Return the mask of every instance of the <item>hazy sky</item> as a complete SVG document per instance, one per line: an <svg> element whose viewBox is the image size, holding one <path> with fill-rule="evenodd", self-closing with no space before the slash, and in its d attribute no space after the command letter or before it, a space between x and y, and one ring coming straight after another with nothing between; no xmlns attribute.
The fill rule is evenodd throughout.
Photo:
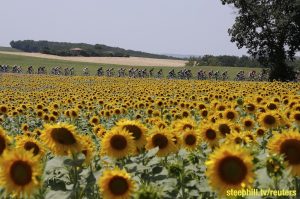
<svg viewBox="0 0 300 199"><path fill-rule="evenodd" d="M221 4L220 0L21 0L0 0L0 22L1 26L0 37L0 46L9 46L10 40L25 40L23 39L58 41L73 42L81 42L93 44L97 43L120 47L127 49L138 50L154 53L191 54L200 55L209 54L218 55L222 54L231 55L239 55L246 54L246 49L238 50L235 44L230 42L230 38L227 32L234 22L235 15L232 8Z"/></svg>

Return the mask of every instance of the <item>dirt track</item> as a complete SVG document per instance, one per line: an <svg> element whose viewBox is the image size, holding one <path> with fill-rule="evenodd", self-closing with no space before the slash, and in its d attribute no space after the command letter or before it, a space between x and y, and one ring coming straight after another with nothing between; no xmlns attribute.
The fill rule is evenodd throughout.
<svg viewBox="0 0 300 199"><path fill-rule="evenodd" d="M14 52L12 52L0 51L0 53L4 54L8 54L24 56L43 58L63 60L81 62L97 63L108 64L128 65L137 66L162 66L179 67L183 67L187 61L181 60L159 59L148 58L134 57L128 57L130 58L122 57L64 57L52 55L43 54L39 53Z"/></svg>

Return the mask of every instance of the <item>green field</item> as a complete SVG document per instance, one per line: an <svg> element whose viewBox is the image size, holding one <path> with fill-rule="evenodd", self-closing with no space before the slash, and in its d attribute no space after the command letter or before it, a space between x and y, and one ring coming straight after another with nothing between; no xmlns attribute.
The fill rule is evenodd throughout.
<svg viewBox="0 0 300 199"><path fill-rule="evenodd" d="M115 72L121 67L129 69L133 66L105 64L78 62L60 60L52 59L39 58L24 56L16 55L0 54L0 65L4 64L12 66L15 65L19 65L23 66L23 72L27 72L27 67L33 65L35 72L39 66L46 66L48 73L52 67L57 66L61 66L62 68L69 67L74 67L76 75L81 75L83 67L88 67L91 75L95 75L97 70L100 65L102 66L104 70L108 68L115 67ZM195 67L185 67L192 70L194 77L200 69L207 71L213 70L215 71L219 70L221 72L227 70L230 78L231 79L235 78L235 74L241 70L243 70L247 73L252 70L256 70L258 72L262 69L258 68L234 67L207 66L199 66ZM163 68L164 77L171 69L175 69L176 74L180 70L184 68L184 67L160 67L154 66L154 71L155 75L159 69ZM133 67L136 68L152 68L152 66L147 67L143 66L141 67ZM1 47L0 50L1 52Z"/></svg>
<svg viewBox="0 0 300 199"><path fill-rule="evenodd" d="M0 46L0 51L13 52L22 52L22 51L9 47L4 47Z"/></svg>

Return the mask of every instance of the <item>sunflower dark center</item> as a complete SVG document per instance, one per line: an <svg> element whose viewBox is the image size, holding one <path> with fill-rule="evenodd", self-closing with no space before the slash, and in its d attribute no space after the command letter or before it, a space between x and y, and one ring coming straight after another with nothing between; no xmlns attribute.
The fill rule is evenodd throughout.
<svg viewBox="0 0 300 199"><path fill-rule="evenodd" d="M299 155L300 147L300 140L290 139L285 141L281 144L280 151L280 153L285 155L285 160L287 160L290 164L295 165L300 164L300 153Z"/></svg>
<svg viewBox="0 0 300 199"><path fill-rule="evenodd" d="M183 117L188 117L189 115L190 114L186 111L185 110L182 114Z"/></svg>
<svg viewBox="0 0 300 199"><path fill-rule="evenodd" d="M128 186L127 180L122 177L118 176L116 176L112 178L109 183L109 190L114 194L112 195L117 195L117 196L125 194L128 190L129 188L129 184Z"/></svg>
<svg viewBox="0 0 300 199"><path fill-rule="evenodd" d="M92 121L92 123L97 123L98 121L98 119L97 118L93 118Z"/></svg>
<svg viewBox="0 0 300 199"><path fill-rule="evenodd" d="M33 154L36 155L38 154L40 150L38 145L36 143L29 141L25 143L24 148L24 149L28 151L33 150Z"/></svg>
<svg viewBox="0 0 300 199"><path fill-rule="evenodd" d="M86 158L88 151L87 150L83 150L82 152Z"/></svg>
<svg viewBox="0 0 300 199"><path fill-rule="evenodd" d="M276 120L274 116L270 115L266 115L263 120L264 123L270 125L272 125L276 123Z"/></svg>
<svg viewBox="0 0 300 199"><path fill-rule="evenodd" d="M235 118L235 114L232 112L228 112L226 115L227 118L230 119L234 119Z"/></svg>
<svg viewBox="0 0 300 199"><path fill-rule="evenodd" d="M273 110L275 110L277 108L276 104L271 103L271 104L268 105L268 109Z"/></svg>
<svg viewBox="0 0 300 199"><path fill-rule="evenodd" d="M138 126L134 125L124 125L126 126L122 127L128 131L133 134L134 140L138 140L140 139L142 135L142 131L141 130Z"/></svg>
<svg viewBox="0 0 300 199"><path fill-rule="evenodd" d="M296 121L300 121L300 113L296 113L294 116L294 118Z"/></svg>
<svg viewBox="0 0 300 199"><path fill-rule="evenodd" d="M219 126L219 130L225 137L225 135L230 133L231 129L230 128L227 124L220 124Z"/></svg>
<svg viewBox="0 0 300 199"><path fill-rule="evenodd" d="M216 118L212 117L211 120L212 123L215 123L216 122Z"/></svg>
<svg viewBox="0 0 300 199"><path fill-rule="evenodd" d="M76 143L76 140L72 133L67 129L63 127L59 128L54 128L51 133L51 137L57 142L60 144L65 145L71 145Z"/></svg>
<svg viewBox="0 0 300 199"><path fill-rule="evenodd" d="M247 121L249 120L245 121L245 123L244 123L246 127L251 127L252 125L252 121Z"/></svg>
<svg viewBox="0 0 300 199"><path fill-rule="evenodd" d="M10 171L10 176L12 180L16 185L20 186L24 186L31 182L32 178L32 169L30 165L29 166L27 162L21 160L17 160L19 161L15 161L11 166Z"/></svg>
<svg viewBox="0 0 300 199"><path fill-rule="evenodd" d="M259 97L255 100L259 103L264 99Z"/></svg>
<svg viewBox="0 0 300 199"><path fill-rule="evenodd" d="M248 104L247 109L250 111L254 111L255 110L255 106L252 104Z"/></svg>
<svg viewBox="0 0 300 199"><path fill-rule="evenodd" d="M257 134L260 136L264 135L264 130L260 129L258 131L257 129Z"/></svg>
<svg viewBox="0 0 300 199"><path fill-rule="evenodd" d="M243 142L243 139L239 137L236 137L234 140L236 144L239 144Z"/></svg>
<svg viewBox="0 0 300 199"><path fill-rule="evenodd" d="M208 115L208 111L207 110L203 110L201 114L202 116L206 117Z"/></svg>
<svg viewBox="0 0 300 199"><path fill-rule="evenodd" d="M214 140L216 137L217 136L215 131L212 129L208 129L205 134L206 134L206 137L211 140Z"/></svg>
<svg viewBox="0 0 300 199"><path fill-rule="evenodd" d="M189 128L189 129L193 129L193 126L190 124L186 124L183 126L183 130L185 130Z"/></svg>
<svg viewBox="0 0 300 199"><path fill-rule="evenodd" d="M6 147L6 142L3 136L0 135L0 156L2 154Z"/></svg>
<svg viewBox="0 0 300 199"><path fill-rule="evenodd" d="M222 181L223 181L228 184L235 185L241 184L242 182L245 178L247 174L247 168L243 161L238 157L234 156L228 156L221 160L221 161L218 168L218 173Z"/></svg>
<svg viewBox="0 0 300 199"><path fill-rule="evenodd" d="M187 135L185 139L185 143L188 145L194 145L196 142L196 137L194 135L190 134L188 135Z"/></svg>
<svg viewBox="0 0 300 199"><path fill-rule="evenodd" d="M225 109L225 107L223 106L219 106L218 109L220 111L224 111Z"/></svg>
<svg viewBox="0 0 300 199"><path fill-rule="evenodd" d="M3 106L1 108L1 112L6 113L7 112L7 108Z"/></svg>
<svg viewBox="0 0 300 199"><path fill-rule="evenodd" d="M115 135L111 138L110 143L113 149L119 150L123 150L124 149L127 147L127 141L125 137L121 135Z"/></svg>
<svg viewBox="0 0 300 199"><path fill-rule="evenodd" d="M167 147L168 143L168 139L166 138L167 137L161 134L157 134L152 137L152 141L155 147L159 147L159 149L163 149Z"/></svg>
<svg viewBox="0 0 300 199"><path fill-rule="evenodd" d="M199 107L200 111L201 110L206 108L205 105L200 104Z"/></svg>

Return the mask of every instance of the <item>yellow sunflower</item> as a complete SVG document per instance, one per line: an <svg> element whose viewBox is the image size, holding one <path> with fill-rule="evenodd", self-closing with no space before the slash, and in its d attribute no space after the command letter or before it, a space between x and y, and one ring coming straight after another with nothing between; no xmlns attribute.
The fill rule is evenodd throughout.
<svg viewBox="0 0 300 199"><path fill-rule="evenodd" d="M97 137L102 138L103 138L103 137L106 133L106 129L100 124L97 125L93 127L93 131Z"/></svg>
<svg viewBox="0 0 300 199"><path fill-rule="evenodd" d="M275 133L274 135L270 140L267 146L271 154L272 153L284 155L286 161L291 169L292 174L296 176L300 176L300 157L299 153L300 149L300 133L295 130L288 130L281 133L283 134Z"/></svg>
<svg viewBox="0 0 300 199"><path fill-rule="evenodd" d="M204 109L200 111L200 114L202 118L206 118L207 117L209 113L207 109Z"/></svg>
<svg viewBox="0 0 300 199"><path fill-rule="evenodd" d="M231 133L226 135L225 143L228 144L235 144L242 145L246 144L250 142L249 138L245 136L245 134L241 132L237 132L235 131Z"/></svg>
<svg viewBox="0 0 300 199"><path fill-rule="evenodd" d="M11 140L9 136L6 135L6 131L0 127L0 157L4 151L7 150L10 143L10 139Z"/></svg>
<svg viewBox="0 0 300 199"><path fill-rule="evenodd" d="M38 128L34 129L33 133L37 136L39 137L42 133L42 130Z"/></svg>
<svg viewBox="0 0 300 199"><path fill-rule="evenodd" d="M202 140L206 142L212 147L214 147L218 145L219 143L220 136L217 131L216 126L213 124L202 124L204 125L200 125L199 133Z"/></svg>
<svg viewBox="0 0 300 199"><path fill-rule="evenodd" d="M262 137L266 134L267 130L266 128L261 127L257 129L256 128L256 132L255 130L257 136L260 137Z"/></svg>
<svg viewBox="0 0 300 199"><path fill-rule="evenodd" d="M83 162L87 165L90 164L90 163L94 156L95 151L95 147L96 148L94 143L90 136L86 135L82 136L80 136L80 138L82 142L82 153L83 153L85 157L85 161Z"/></svg>
<svg viewBox="0 0 300 199"><path fill-rule="evenodd" d="M248 140L247 139L248 143L257 144L257 136L254 132L250 131L244 131L243 133L245 137L245 138L249 139Z"/></svg>
<svg viewBox="0 0 300 199"><path fill-rule="evenodd" d="M221 112L226 110L226 104L221 103L216 106L216 111L220 111Z"/></svg>
<svg viewBox="0 0 300 199"><path fill-rule="evenodd" d="M40 187L41 183L40 178L42 175L42 167L39 162L38 157L29 152L24 150L17 149L12 151L5 151L0 161L0 186L5 188L6 195L11 194L16 197L21 198L28 196L29 197Z"/></svg>
<svg viewBox="0 0 300 199"><path fill-rule="evenodd" d="M121 170L117 168L116 168L112 170L105 170L100 178L98 182L98 185L102 194L104 199L127 199L131 198L135 188L135 183L131 178L131 177L125 170Z"/></svg>
<svg viewBox="0 0 300 199"><path fill-rule="evenodd" d="M182 147L188 150L194 150L200 143L200 139L199 132L195 130L191 129L187 129L183 131L182 136Z"/></svg>
<svg viewBox="0 0 300 199"><path fill-rule="evenodd" d="M101 155L107 155L116 158L122 158L131 155L135 152L136 147L133 136L126 130L124 129L118 128L114 128L105 134L101 141Z"/></svg>
<svg viewBox="0 0 300 199"><path fill-rule="evenodd" d="M89 123L90 124L93 126L98 125L100 120L98 116L94 116L90 118Z"/></svg>
<svg viewBox="0 0 300 199"><path fill-rule="evenodd" d="M72 109L71 111L70 109L70 114L71 118L77 118L79 115L79 110L77 109Z"/></svg>
<svg viewBox="0 0 300 199"><path fill-rule="evenodd" d="M159 147L159 152L158 150L157 156L165 156L175 151L176 151L176 146L173 140L173 135L170 130L166 128L165 129L154 128L151 132L149 137L147 139L147 143L145 147L148 150L158 147Z"/></svg>
<svg viewBox="0 0 300 199"><path fill-rule="evenodd" d="M21 127L22 131L26 132L29 131L29 127L28 124L22 124Z"/></svg>
<svg viewBox="0 0 300 199"><path fill-rule="evenodd" d="M44 156L45 152L45 150L43 146L39 141L34 138L26 136L18 136L16 139L16 148L18 148L23 149L27 151L31 151L34 156L39 156L37 157L42 158Z"/></svg>
<svg viewBox="0 0 300 199"><path fill-rule="evenodd" d="M222 135L224 137L227 135L225 134L230 134L233 130L233 125L230 121L223 119L219 119L221 120L217 120L216 125L216 127L220 135Z"/></svg>
<svg viewBox="0 0 300 199"><path fill-rule="evenodd" d="M242 120L244 130L249 130L253 129L255 125L255 121L251 118L249 117L247 117Z"/></svg>
<svg viewBox="0 0 300 199"><path fill-rule="evenodd" d="M250 102L249 103L245 103L244 107L246 112L249 113L255 113L255 112L257 108L255 104Z"/></svg>
<svg viewBox="0 0 300 199"><path fill-rule="evenodd" d="M237 145L224 145L216 150L211 154L206 162L207 170L206 175L208 178L209 182L213 189L218 190L220 195L225 195L227 190L233 189L236 190L240 190L246 188L250 188L254 181L254 174L253 172L254 166L252 162L253 158L247 150L242 148Z"/></svg>
<svg viewBox="0 0 300 199"><path fill-rule="evenodd" d="M131 133L134 139L136 146L140 149L144 147L146 143L146 136L147 128L142 124L138 121L132 120L134 121L123 119L125 120L120 120L117 124L119 127L126 130L130 133Z"/></svg>
<svg viewBox="0 0 300 199"><path fill-rule="evenodd" d="M0 106L0 113L3 114L7 114L9 110L8 106L4 104Z"/></svg>
<svg viewBox="0 0 300 199"><path fill-rule="evenodd" d="M295 123L296 125L300 126L300 111L295 111L291 113L290 118L291 122Z"/></svg>
<svg viewBox="0 0 300 199"><path fill-rule="evenodd" d="M261 126L267 128L274 128L278 126L280 121L279 122L278 114L277 116L276 112L268 111L269 112L261 113L258 117L258 121L260 125Z"/></svg>
<svg viewBox="0 0 300 199"><path fill-rule="evenodd" d="M233 109L226 109L224 113L223 114L223 118L231 121L235 121L237 120L239 115L238 116L238 112Z"/></svg>
<svg viewBox="0 0 300 199"><path fill-rule="evenodd" d="M242 127L238 124L240 123L234 123L233 126L233 131L240 132L242 131Z"/></svg>
<svg viewBox="0 0 300 199"><path fill-rule="evenodd" d="M196 122L193 119L189 118L183 118L185 119L175 120L175 121L172 126L173 126L173 129L180 132L185 130L188 129L195 129L197 125L196 126Z"/></svg>
<svg viewBox="0 0 300 199"><path fill-rule="evenodd" d="M270 102L266 104L266 108L270 110L274 110L278 109L278 107L277 103L273 102Z"/></svg>
<svg viewBox="0 0 300 199"><path fill-rule="evenodd" d="M157 122L153 125L159 128L167 128L168 126L168 124L164 121L161 120Z"/></svg>
<svg viewBox="0 0 300 199"><path fill-rule="evenodd" d="M76 128L75 126L63 123L59 123L54 125L45 124L45 128L43 131L41 136L40 136L42 140L46 145L54 154L59 155L69 155L70 151L72 153L77 153L82 151L82 146L79 138L76 132Z"/></svg>

